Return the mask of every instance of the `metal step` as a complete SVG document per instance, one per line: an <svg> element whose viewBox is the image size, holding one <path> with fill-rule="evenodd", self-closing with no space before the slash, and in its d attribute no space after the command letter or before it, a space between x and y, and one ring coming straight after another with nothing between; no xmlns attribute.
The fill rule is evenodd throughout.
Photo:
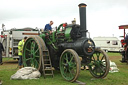
<svg viewBox="0 0 128 85"><path fill-rule="evenodd" d="M49 61L49 59L44 59L44 61Z"/></svg>
<svg viewBox="0 0 128 85"><path fill-rule="evenodd" d="M53 76L53 74L44 74L46 75Z"/></svg>
<svg viewBox="0 0 128 85"><path fill-rule="evenodd" d="M48 50L43 50L43 52L48 52Z"/></svg>
<svg viewBox="0 0 128 85"><path fill-rule="evenodd" d="M44 66L51 66L51 64L44 64Z"/></svg>
<svg viewBox="0 0 128 85"><path fill-rule="evenodd" d="M46 70L56 70L52 67L53 68L50 67L48 68L43 69Z"/></svg>
<svg viewBox="0 0 128 85"><path fill-rule="evenodd" d="M42 55L45 56L50 56L48 55Z"/></svg>

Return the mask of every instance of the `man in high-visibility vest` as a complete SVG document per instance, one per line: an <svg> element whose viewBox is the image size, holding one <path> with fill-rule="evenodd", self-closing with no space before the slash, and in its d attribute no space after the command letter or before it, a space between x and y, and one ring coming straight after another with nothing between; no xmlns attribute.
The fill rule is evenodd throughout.
<svg viewBox="0 0 128 85"><path fill-rule="evenodd" d="M20 68L24 67L22 65L22 55L24 43L26 41L27 37L23 37L25 38L19 42L18 45L18 49L19 61L19 68Z"/></svg>

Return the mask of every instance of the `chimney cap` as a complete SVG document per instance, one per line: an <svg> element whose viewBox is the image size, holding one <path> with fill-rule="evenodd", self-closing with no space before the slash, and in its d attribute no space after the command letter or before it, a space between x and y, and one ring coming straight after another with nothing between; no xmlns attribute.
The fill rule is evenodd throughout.
<svg viewBox="0 0 128 85"><path fill-rule="evenodd" d="M77 6L81 7L85 7L88 6L84 3L81 3Z"/></svg>

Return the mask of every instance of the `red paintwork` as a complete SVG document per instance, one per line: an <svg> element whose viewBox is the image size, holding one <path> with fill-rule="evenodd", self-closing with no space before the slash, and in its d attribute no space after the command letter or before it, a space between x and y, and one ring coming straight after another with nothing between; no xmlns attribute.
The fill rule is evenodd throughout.
<svg viewBox="0 0 128 85"><path fill-rule="evenodd" d="M66 22L64 25L63 23L63 27L66 27L67 26Z"/></svg>
<svg viewBox="0 0 128 85"><path fill-rule="evenodd" d="M1 38L7 37L7 35L0 35Z"/></svg>
<svg viewBox="0 0 128 85"><path fill-rule="evenodd" d="M124 29L124 40L125 38L125 29L128 29L128 25L121 25L120 24L119 29Z"/></svg>
<svg viewBox="0 0 128 85"><path fill-rule="evenodd" d="M122 39L121 42L122 45L124 46L126 43L125 44L124 39Z"/></svg>
<svg viewBox="0 0 128 85"><path fill-rule="evenodd" d="M124 41L125 39L125 29L128 29L128 25L121 25L120 24L119 29L124 29L124 39L121 40L121 42L124 48L125 51L126 49L126 42Z"/></svg>
<svg viewBox="0 0 128 85"><path fill-rule="evenodd" d="M128 25L121 25L120 24L119 29L128 29Z"/></svg>

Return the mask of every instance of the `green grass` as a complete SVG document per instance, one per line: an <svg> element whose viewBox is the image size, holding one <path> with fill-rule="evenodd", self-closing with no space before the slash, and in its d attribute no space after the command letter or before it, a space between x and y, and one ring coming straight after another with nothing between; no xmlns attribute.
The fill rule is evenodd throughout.
<svg viewBox="0 0 128 85"><path fill-rule="evenodd" d="M43 75L40 79L34 80L10 80L10 76L16 72L16 70L2 70L4 71L0 71L0 72L2 75L1 74L0 79L1 77L3 82L4 80L4 85L68 85L66 84L71 85L72 85L74 84L66 81L64 81L64 80L61 76L59 72L57 72L55 73L55 77L54 78L50 77L49 77L45 79L44 80Z"/></svg>
<svg viewBox="0 0 128 85"><path fill-rule="evenodd" d="M128 85L128 65L125 63L121 63L119 60L121 59L121 55L118 53L107 53L109 57L110 60L116 63L118 68L119 68L119 72L115 73L109 73L107 77L104 79L94 79L88 70L81 70L78 80L84 82L88 85ZM45 80L42 75L40 78L41 79L33 80L10 80L11 75L12 75L17 71L16 67L17 69L17 62L13 65L1 65L0 68L0 78L3 82L3 85L79 85L75 83L71 83L63 79L59 71L54 71L54 78L49 77L48 76ZM3 59L6 63L6 61L10 61L13 59L9 58L3 58Z"/></svg>
<svg viewBox="0 0 128 85"><path fill-rule="evenodd" d="M120 53L116 53L108 52L107 54L110 56L121 56L121 54Z"/></svg>

